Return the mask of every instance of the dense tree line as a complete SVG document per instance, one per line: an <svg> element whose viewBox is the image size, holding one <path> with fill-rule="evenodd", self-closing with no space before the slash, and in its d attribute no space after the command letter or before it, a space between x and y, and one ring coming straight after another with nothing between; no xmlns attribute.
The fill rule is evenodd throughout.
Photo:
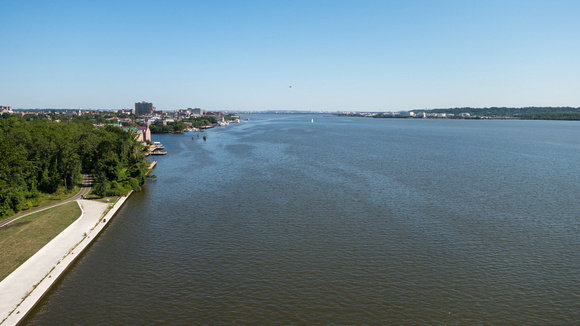
<svg viewBox="0 0 580 326"><path fill-rule="evenodd" d="M217 118L214 116L201 116L199 117L191 117L183 120L181 121L187 122L191 122L193 127L199 128L199 127L212 125L217 123Z"/></svg>
<svg viewBox="0 0 580 326"><path fill-rule="evenodd" d="M580 120L580 112L547 112L545 113L534 113L522 114L520 118L530 120Z"/></svg>
<svg viewBox="0 0 580 326"><path fill-rule="evenodd" d="M568 107L526 107L520 108L502 107L476 108L465 107L461 108L440 109L426 110L415 110L412 112L441 113L449 113L453 114L468 113L477 116L494 116L517 117L523 117L527 115L533 115L543 113L551 114L552 113L580 113L580 108Z"/></svg>
<svg viewBox="0 0 580 326"><path fill-rule="evenodd" d="M183 132L185 129L185 125L183 122L179 121L168 122L164 125L161 121L157 121L156 123L152 124L149 126L151 133L173 133L178 132L176 133Z"/></svg>
<svg viewBox="0 0 580 326"><path fill-rule="evenodd" d="M44 194L63 192L71 189L82 182L83 173L92 173L96 182L93 192L99 196L124 194L132 189L138 191L145 181L147 165L144 159L144 146L135 140L135 135L112 126L97 129L90 123L77 120L59 123L46 119L17 117L5 114L0 117L0 141L3 151L0 161L0 219L7 217L21 210L37 205Z"/></svg>
<svg viewBox="0 0 580 326"><path fill-rule="evenodd" d="M127 118L131 116L123 113L115 112L111 112L103 111L98 114L94 114L89 112L84 112L78 116L78 111L66 110L51 110L53 111L46 112L42 111L35 114L33 113L26 114L24 117L27 121L38 120L44 120L48 119L54 121L66 122L74 120L89 122L93 124L106 124L111 122L110 119L114 119ZM140 116L135 116L133 117L137 118Z"/></svg>

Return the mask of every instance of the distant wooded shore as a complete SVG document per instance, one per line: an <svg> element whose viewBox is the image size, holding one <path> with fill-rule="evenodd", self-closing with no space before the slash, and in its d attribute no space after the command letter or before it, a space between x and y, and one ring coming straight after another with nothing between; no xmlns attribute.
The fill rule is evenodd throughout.
<svg viewBox="0 0 580 326"><path fill-rule="evenodd" d="M513 119L536 120L580 120L580 108L576 107L525 107L521 108L499 107L479 108L463 107L461 108L454 108L425 110L421 109L417 110L392 112L342 112L339 116L355 116L379 118L433 118L456 119Z"/></svg>

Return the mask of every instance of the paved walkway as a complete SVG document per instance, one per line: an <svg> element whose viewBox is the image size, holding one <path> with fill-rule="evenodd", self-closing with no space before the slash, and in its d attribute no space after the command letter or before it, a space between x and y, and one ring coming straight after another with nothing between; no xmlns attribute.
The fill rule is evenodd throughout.
<svg viewBox="0 0 580 326"><path fill-rule="evenodd" d="M36 303L80 252L85 248L100 231L123 203L127 197L122 197L105 217L104 221L99 222L109 204L102 203L95 201L77 200L82 209L82 216L29 259L0 283L0 325L16 325Z"/></svg>
<svg viewBox="0 0 580 326"><path fill-rule="evenodd" d="M73 201L77 200L88 194L91 189L91 183L89 174L83 174L83 181L82 186L78 193L73 196L69 198L51 205L44 207L35 209L31 209L19 214L13 216L4 220L0 221L0 227L5 226L23 217L57 206Z"/></svg>

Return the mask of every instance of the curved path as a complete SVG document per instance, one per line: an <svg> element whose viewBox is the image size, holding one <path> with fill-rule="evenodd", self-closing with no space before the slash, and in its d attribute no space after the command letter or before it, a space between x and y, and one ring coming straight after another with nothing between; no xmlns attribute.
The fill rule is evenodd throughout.
<svg viewBox="0 0 580 326"><path fill-rule="evenodd" d="M22 318L29 312L73 261L89 244L106 224L100 222L104 212L108 209L109 204L86 200L77 200L82 212L79 218L13 272L0 282L0 326L17 325ZM110 211L114 215L114 210ZM108 214L106 219L110 219Z"/></svg>
<svg viewBox="0 0 580 326"><path fill-rule="evenodd" d="M75 201L83 197L88 194L91 188L91 179L90 174L84 174L83 179L82 186L79 192L73 196L69 198L51 205L44 207L36 209L32 209L20 214L18 214L4 220L0 221L0 228L1 228L23 217L57 206L70 202Z"/></svg>

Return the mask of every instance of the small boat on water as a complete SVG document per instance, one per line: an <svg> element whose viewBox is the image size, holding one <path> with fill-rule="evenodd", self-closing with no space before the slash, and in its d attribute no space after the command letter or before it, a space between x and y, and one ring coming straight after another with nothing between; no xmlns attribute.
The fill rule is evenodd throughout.
<svg viewBox="0 0 580 326"><path fill-rule="evenodd" d="M315 122L313 120L313 119L311 119L311 123Z"/></svg>

